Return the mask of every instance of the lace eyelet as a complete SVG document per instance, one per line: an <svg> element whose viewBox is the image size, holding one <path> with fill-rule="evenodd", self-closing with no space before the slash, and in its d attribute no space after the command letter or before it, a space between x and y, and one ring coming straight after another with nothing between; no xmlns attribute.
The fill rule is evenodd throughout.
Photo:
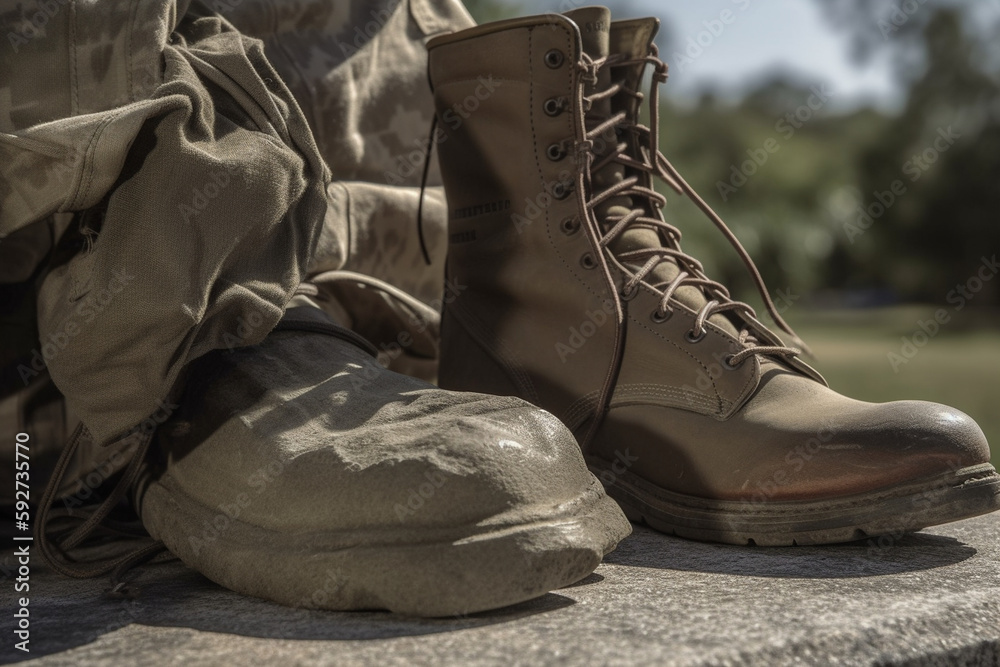
<svg viewBox="0 0 1000 667"><path fill-rule="evenodd" d="M728 367L734 369L739 368L744 363L746 359L742 360L738 363L733 364L732 360L734 359L735 355L730 355L725 358L725 362Z"/></svg>
<svg viewBox="0 0 1000 667"><path fill-rule="evenodd" d="M565 57L563 53L557 49L552 49L547 52L544 57L545 64L550 68L554 69L558 68L563 64Z"/></svg>
<svg viewBox="0 0 1000 667"><path fill-rule="evenodd" d="M584 269L591 270L597 267L597 263L595 259L592 254L588 252L583 255L580 260L580 264Z"/></svg>
<svg viewBox="0 0 1000 667"><path fill-rule="evenodd" d="M575 217L567 217L560 222L560 227L563 233L567 235L575 234L580 228L580 226Z"/></svg>
<svg viewBox="0 0 1000 667"><path fill-rule="evenodd" d="M685 339L690 343L694 344L699 342L704 339L707 334L706 330L702 329L700 332L688 331L685 335Z"/></svg>
<svg viewBox="0 0 1000 667"><path fill-rule="evenodd" d="M667 321L671 318L673 314L673 310L668 310L662 313L658 307L657 309L652 312L650 317L653 322L657 324L661 324Z"/></svg>
<svg viewBox="0 0 1000 667"><path fill-rule="evenodd" d="M562 144L554 143L549 145L546 151L547 157L552 161L557 161L561 160L566 156L566 152Z"/></svg>
<svg viewBox="0 0 1000 667"><path fill-rule="evenodd" d="M557 182L551 189L551 193L554 198L558 200L563 200L570 194L571 188L563 182Z"/></svg>
<svg viewBox="0 0 1000 667"><path fill-rule="evenodd" d="M621 297L625 301L629 301L633 299L639 292L639 286L634 286L630 291L623 285L619 292Z"/></svg>
<svg viewBox="0 0 1000 667"><path fill-rule="evenodd" d="M544 102L543 107L544 112L549 116L555 117L562 113L565 105L565 98L549 98Z"/></svg>

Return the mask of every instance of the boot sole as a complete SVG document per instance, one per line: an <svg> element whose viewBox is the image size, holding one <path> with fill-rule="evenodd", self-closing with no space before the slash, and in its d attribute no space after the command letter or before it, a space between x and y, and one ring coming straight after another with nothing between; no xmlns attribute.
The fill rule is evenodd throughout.
<svg viewBox="0 0 1000 667"><path fill-rule="evenodd" d="M589 457L588 465L597 478L611 480L605 485L608 495L617 501L629 519L668 534L696 540L739 545L775 546L810 545L848 542L881 536L897 537L928 527L985 514L1000 509L1000 476L991 464L982 464L953 471L935 477L912 482L881 491L834 499L811 501L720 501L674 493L658 487L630 472L619 473L612 471L610 463Z"/></svg>
<svg viewBox="0 0 1000 667"><path fill-rule="evenodd" d="M150 485L142 500L142 517L148 531L190 567L232 591L290 606L344 611L385 609L402 614L427 617L464 615L520 603L577 582L591 574L606 554L631 532L631 526L596 480L576 501L558 507L555 515L515 525L474 525L446 528L347 530L318 533L283 533L224 516L216 509L202 505L176 489L169 489L157 482ZM229 521L214 539L204 540L204 529L223 516Z"/></svg>

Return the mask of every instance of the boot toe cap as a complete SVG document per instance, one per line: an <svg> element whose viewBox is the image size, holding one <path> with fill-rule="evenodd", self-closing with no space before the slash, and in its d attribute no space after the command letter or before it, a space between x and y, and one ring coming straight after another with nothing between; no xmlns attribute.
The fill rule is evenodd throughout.
<svg viewBox="0 0 1000 667"><path fill-rule="evenodd" d="M352 475L352 486L357 485L358 493L372 493L364 490L378 488L380 512L375 521L420 525L520 523L558 512L559 506L577 499L594 483L572 434L552 415L519 399L435 391L431 402L450 401L448 408L437 405L427 414L404 421L404 426L385 429L381 445L387 449L378 460L361 462L362 468ZM364 439L339 445L344 460L355 460L359 449L364 448Z"/></svg>
<svg viewBox="0 0 1000 667"><path fill-rule="evenodd" d="M971 417L951 407L920 401L900 401L884 404L862 404L855 410L847 410L795 450L801 455L794 458L795 465L801 466L801 476L792 475L793 482L783 487L774 499L792 500L869 493L921 480L934 478L990 461L990 449L982 430Z"/></svg>
<svg viewBox="0 0 1000 667"><path fill-rule="evenodd" d="M883 415L876 421L869 436L877 443L881 439L887 455L898 457L897 462L925 466L929 469L941 464L957 469L990 462L990 449L985 435L977 423L965 413L945 405L920 401L898 401L881 406Z"/></svg>
<svg viewBox="0 0 1000 667"><path fill-rule="evenodd" d="M204 507L227 509L240 520L281 532L467 526L479 523L522 523L535 517L558 512L561 505L573 502L595 484L572 435L554 416L519 399L444 391L424 385L383 399L378 405L348 406L336 392L296 402L305 415L279 407L298 417L282 428L257 428L245 414L235 414L209 434L193 433L196 443L167 443L172 452L184 451L169 464L169 482Z"/></svg>

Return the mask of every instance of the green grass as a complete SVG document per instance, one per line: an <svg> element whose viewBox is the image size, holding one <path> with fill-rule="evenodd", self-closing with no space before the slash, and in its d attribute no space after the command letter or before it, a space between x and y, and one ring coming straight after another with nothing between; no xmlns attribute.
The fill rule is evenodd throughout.
<svg viewBox="0 0 1000 667"><path fill-rule="evenodd" d="M932 317L936 308L908 306L888 309L847 311L810 311L803 308L787 314L789 322L811 347L817 358L810 363L822 372L834 390L862 400L880 402L901 399L920 399L951 405L972 416L984 430L991 444L994 465L1000 464L1000 408L997 404L997 381L1000 376L1000 322L994 314L972 313L951 313L952 318L907 361L894 370L888 358L890 352L902 356L903 336L911 338L918 329L918 322Z"/></svg>

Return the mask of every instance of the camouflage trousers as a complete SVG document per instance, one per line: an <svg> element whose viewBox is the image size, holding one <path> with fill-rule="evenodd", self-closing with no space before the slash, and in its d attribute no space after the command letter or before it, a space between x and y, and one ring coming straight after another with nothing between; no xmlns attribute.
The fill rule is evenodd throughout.
<svg viewBox="0 0 1000 667"><path fill-rule="evenodd" d="M441 297L446 214L437 168L431 169L422 209L428 262L417 235L417 210L432 114L424 44L431 35L469 27L473 22L458 0L244 0L186 1L0 0L0 258L0 423L9 434L32 402L47 406L61 393L98 442L106 443L163 411L179 388L188 362L210 351L259 343L275 325L290 301L305 291L314 302L362 333L393 346L406 310L359 279L324 282L324 276L361 274L392 285L433 307ZM427 335L405 337L415 345L434 346ZM413 357L434 356L422 348Z"/></svg>

